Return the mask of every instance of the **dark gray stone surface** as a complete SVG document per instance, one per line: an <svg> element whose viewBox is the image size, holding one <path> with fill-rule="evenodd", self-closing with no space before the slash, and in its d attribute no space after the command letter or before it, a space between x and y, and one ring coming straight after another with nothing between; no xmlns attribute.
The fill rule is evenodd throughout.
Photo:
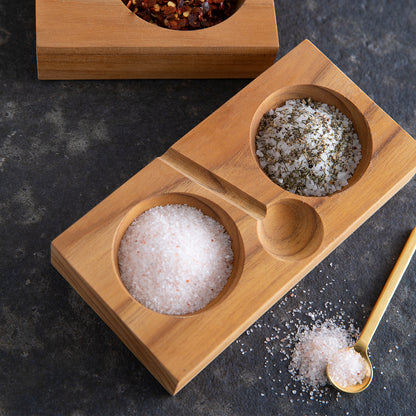
<svg viewBox="0 0 416 416"><path fill-rule="evenodd" d="M345 314L362 327L410 231L416 224L416 182L415 178L327 258L296 287L294 296L280 302L252 327L252 332L244 334L175 397L170 397L121 342L50 265L50 241L246 85L250 80L162 80L64 82L40 82L36 77L34 1L0 1L0 415L251 415L411 415L416 407L415 325L416 261L412 262L371 344L375 375L372 385L366 392L355 396L339 395L329 388L319 401L299 396L299 387L287 373L287 363L277 351L271 357L264 341L273 334L272 326L291 329L292 312L296 307L324 310L328 317L336 312L325 308L325 302L342 307ZM415 138L416 131L416 3L412 0L344 1L282 0L276 2L281 48L277 57L282 56L305 38L310 39L389 114Z"/></svg>

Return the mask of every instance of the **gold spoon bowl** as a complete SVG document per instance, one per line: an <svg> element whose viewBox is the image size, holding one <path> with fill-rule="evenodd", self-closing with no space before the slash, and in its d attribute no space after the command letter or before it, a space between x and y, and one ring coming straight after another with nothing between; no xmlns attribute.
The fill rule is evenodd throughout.
<svg viewBox="0 0 416 416"><path fill-rule="evenodd" d="M343 392L350 393L357 393L365 390L370 384L372 380L373 376L373 370L367 351L367 347L358 341L357 343L347 349L352 349L359 353L364 360L366 368L366 372L364 377L360 383L348 385L347 386L343 385L341 386L331 372L331 368L328 363L327 370L327 376L331 384L339 390Z"/></svg>
<svg viewBox="0 0 416 416"><path fill-rule="evenodd" d="M351 348L358 352L365 361L367 367L365 376L361 382L353 385L345 386L340 385L334 378L328 365L326 370L327 376L331 384L340 391L353 394L361 392L367 388L371 382L373 377L373 368L368 355L368 346L389 303L397 287L409 264L416 248L416 226L411 233L398 260L395 265L380 295L358 340Z"/></svg>

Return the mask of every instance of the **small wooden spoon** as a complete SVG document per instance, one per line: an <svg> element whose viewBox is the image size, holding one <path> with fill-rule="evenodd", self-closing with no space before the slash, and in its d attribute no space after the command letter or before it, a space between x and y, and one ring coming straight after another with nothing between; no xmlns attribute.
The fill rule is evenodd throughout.
<svg viewBox="0 0 416 416"><path fill-rule="evenodd" d="M371 382L373 375L373 369L367 353L368 346L389 303L403 275L404 274L416 248L416 226L411 233L400 256L381 293L358 340L351 348L358 352L364 359L367 365L367 371L365 376L361 383L344 387L338 384L331 375L327 365L327 377L334 387L343 392L350 393L358 393L366 389Z"/></svg>

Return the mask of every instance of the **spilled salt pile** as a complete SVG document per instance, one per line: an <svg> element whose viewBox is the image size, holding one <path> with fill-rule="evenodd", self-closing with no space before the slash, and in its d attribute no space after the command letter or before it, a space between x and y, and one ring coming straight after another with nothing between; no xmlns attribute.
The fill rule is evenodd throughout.
<svg viewBox="0 0 416 416"><path fill-rule="evenodd" d="M346 348L338 351L329 358L328 363L328 371L333 381L337 383L340 386L346 388L346 387L361 383L365 378L367 371L367 367L366 362L360 354L352 348Z"/></svg>
<svg viewBox="0 0 416 416"><path fill-rule="evenodd" d="M242 360L250 360L257 359L258 349L258 337L264 337L264 357L262 365L258 370L258 379L256 386L263 397L271 398L288 406L294 405L298 406L311 405L319 411L306 413L303 406L300 413L320 416L327 413L320 407L315 407L316 403L326 406L341 399L341 393L331 387L323 375L325 363L322 367L321 377L316 376L324 385L320 385L316 382L312 385L307 383L307 377L303 374L312 375L311 368L306 361L316 354L316 348L301 348L302 341L311 340L321 327L327 328L320 334L331 334L334 327L337 334L342 333L347 340L344 344L353 345L358 338L360 332L357 321L349 316L348 310L362 310L361 320L365 321L369 311L355 296L348 296L344 299L339 297L336 301L327 300L327 292L331 291L331 287L340 283L338 278L322 274L323 285L319 289L314 286L308 287L307 278L297 285L257 322L250 327L240 338L235 341L235 347L240 351ZM302 374L299 373L300 359L307 363L302 367ZM348 280L345 276L342 284L348 287ZM331 261L327 268L335 267ZM325 269L320 269L317 273L323 273ZM316 296L317 289L321 296ZM347 287L346 292L350 293Z"/></svg>
<svg viewBox="0 0 416 416"><path fill-rule="evenodd" d="M287 190L294 193L307 196L322 196L332 194L348 184L348 179L351 178L361 158L361 145L350 119L335 107L309 99L288 100L283 106L269 111L261 120L256 137L256 152L261 167L273 182Z"/></svg>
<svg viewBox="0 0 416 416"><path fill-rule="evenodd" d="M178 315L190 313L200 310L218 295L225 285L232 271L233 255L230 237L222 225L196 208L185 205L166 205L152 208L137 217L129 227L122 239L118 255L121 279L132 296L148 308L161 313Z"/></svg>
<svg viewBox="0 0 416 416"><path fill-rule="evenodd" d="M345 329L338 326L329 319L321 323L314 324L311 329L305 326L300 326L296 336L297 342L294 349L289 366L289 370L296 374L295 379L307 385L314 387L324 386L328 381L326 374L326 367L330 358L341 349L352 345L354 341L350 333Z"/></svg>

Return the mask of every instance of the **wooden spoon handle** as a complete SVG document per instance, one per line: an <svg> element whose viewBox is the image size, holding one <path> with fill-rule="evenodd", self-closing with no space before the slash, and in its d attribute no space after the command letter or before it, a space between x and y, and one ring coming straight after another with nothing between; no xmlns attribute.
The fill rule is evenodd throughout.
<svg viewBox="0 0 416 416"><path fill-rule="evenodd" d="M398 260L395 265L373 309L357 343L360 343L364 348L366 350L381 319L397 287L410 262L411 259L416 248L416 226L411 233Z"/></svg>

